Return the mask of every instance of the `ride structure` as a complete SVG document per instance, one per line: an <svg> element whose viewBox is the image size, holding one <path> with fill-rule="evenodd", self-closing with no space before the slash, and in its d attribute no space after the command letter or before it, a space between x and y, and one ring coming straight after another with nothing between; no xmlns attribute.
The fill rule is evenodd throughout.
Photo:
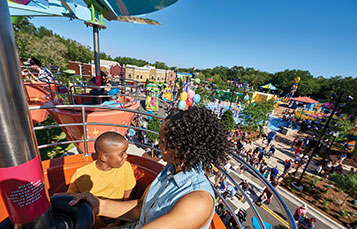
<svg viewBox="0 0 357 229"><path fill-rule="evenodd" d="M298 84L300 80L300 77L296 77L294 80L294 81L289 93L281 100L284 102L289 102L292 97L293 99L293 97L295 93L298 88Z"/></svg>
<svg viewBox="0 0 357 229"><path fill-rule="evenodd" d="M27 101L30 107L35 106L44 105L46 101L46 95L48 94L43 88L48 84L41 82L36 82L38 83L32 82L25 82L25 90ZM42 122L46 120L48 116L48 112L45 110L34 110L32 111L31 112L31 116L33 124Z"/></svg>
<svg viewBox="0 0 357 229"><path fill-rule="evenodd" d="M160 91L158 85L154 84L148 84L146 90L146 98L145 102L146 110L157 111L159 108L159 101L158 99Z"/></svg>
<svg viewBox="0 0 357 229"><path fill-rule="evenodd" d="M160 23L154 20L142 17L137 17L137 15L141 15L157 11L174 4L178 0L126 0L122 1L108 0L84 0L85 6L83 6L72 0L47 0L47 5L42 4L35 0L16 0L8 2L11 17L13 22L20 22L25 16L36 17L51 17L55 16L62 17L67 17L71 19L76 19L84 21L86 25L93 28L94 54L94 58L96 81L97 86L101 86L100 79L100 65L99 34L99 30L106 28L103 19L104 18L110 21L113 20L125 22L138 23L144 24L159 25Z"/></svg>
<svg viewBox="0 0 357 229"><path fill-rule="evenodd" d="M99 95L91 95L88 89L100 91L111 89L101 85L99 47L99 30L106 28L103 18L109 20L156 25L161 24L151 19L136 16L153 12L174 4L178 0L153 0L149 1L135 0L117 2L113 0L84 0L85 7L71 0L46 0L47 4L42 4L35 0L17 0L8 2L12 21L20 22L23 17L27 16L36 17L51 16L67 17L71 19L76 19L84 21L87 26L93 27L94 57L96 84L97 88L88 86L86 84L76 85L69 85L67 79L67 85L63 85L60 81L44 83L44 85L39 85L35 88L45 87L47 92L40 94L40 90L34 91L34 85L26 86L28 93L28 101L30 106L39 105L38 103L49 105L84 104L99 104L111 98L102 93ZM55 109L47 110L42 110L32 111L32 119L34 123L45 121L49 113L56 122L63 124L62 129L67 135L68 140L77 139L89 135L89 137L94 139L102 133L111 130L116 131L125 135L128 128L116 127L91 126L89 130L85 130L80 126L68 127L64 125L69 122L76 122L82 119L80 112L75 110L61 111ZM131 122L133 114L120 111L105 111L98 109L93 109L86 115L86 121L95 123L106 122L115 122L120 125L125 125ZM120 91L117 101L125 108L136 110L140 104L135 98L134 100L131 91L125 90L131 86L126 86L128 80L123 80L116 89ZM85 147L89 147L93 151L93 142L87 146L82 143L75 143L77 147L81 152L85 152ZM155 105L158 109L157 95ZM137 86L134 91L137 92ZM65 90L57 90L61 88Z"/></svg>

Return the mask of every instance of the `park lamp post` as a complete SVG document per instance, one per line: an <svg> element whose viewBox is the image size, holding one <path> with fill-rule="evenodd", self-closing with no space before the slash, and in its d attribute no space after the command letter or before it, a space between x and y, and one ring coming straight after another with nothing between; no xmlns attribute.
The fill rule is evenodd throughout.
<svg viewBox="0 0 357 229"><path fill-rule="evenodd" d="M333 109L333 110L330 115L316 143L316 147L314 141L311 145L311 148L315 147L312 153L310 153L308 162L307 162L301 175L297 183L293 182L292 184L297 190L301 190L304 188L301 186L301 182L305 172L314 155L316 155L321 148L322 147L322 143L321 141L329 125L329 124L337 110L337 109L343 100L344 100L347 102L354 100L352 96L347 96L347 98L343 99L344 92L342 90L338 96ZM332 97L333 99L336 98L336 97L335 93Z"/></svg>
<svg viewBox="0 0 357 229"><path fill-rule="evenodd" d="M173 101L176 101L178 95L177 94L177 85L176 87L177 82L178 74L177 76L178 70L176 66L174 71L175 73L175 78L173 92Z"/></svg>
<svg viewBox="0 0 357 229"><path fill-rule="evenodd" d="M235 79L232 84L233 88L232 90L232 94L230 102L229 109L231 109L232 101L235 95L235 91L237 82Z"/></svg>

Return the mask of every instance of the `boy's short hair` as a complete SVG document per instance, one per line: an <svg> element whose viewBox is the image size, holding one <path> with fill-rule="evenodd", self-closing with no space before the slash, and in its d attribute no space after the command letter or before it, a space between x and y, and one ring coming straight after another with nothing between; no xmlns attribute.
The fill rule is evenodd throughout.
<svg viewBox="0 0 357 229"><path fill-rule="evenodd" d="M110 132L106 132L102 134L96 139L94 147L97 154L104 153L106 152L108 147L112 147L111 146L120 144L127 141L125 138L125 137L118 133L111 131Z"/></svg>

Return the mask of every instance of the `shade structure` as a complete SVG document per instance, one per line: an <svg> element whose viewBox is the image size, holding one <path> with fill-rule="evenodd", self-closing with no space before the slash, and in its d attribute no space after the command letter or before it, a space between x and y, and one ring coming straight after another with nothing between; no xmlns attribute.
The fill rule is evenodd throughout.
<svg viewBox="0 0 357 229"><path fill-rule="evenodd" d="M261 88L271 90L278 90L275 86L270 83L262 86L259 87Z"/></svg>
<svg viewBox="0 0 357 229"><path fill-rule="evenodd" d="M303 103L314 104L315 104L319 102L306 96L302 97L292 98L291 100Z"/></svg>

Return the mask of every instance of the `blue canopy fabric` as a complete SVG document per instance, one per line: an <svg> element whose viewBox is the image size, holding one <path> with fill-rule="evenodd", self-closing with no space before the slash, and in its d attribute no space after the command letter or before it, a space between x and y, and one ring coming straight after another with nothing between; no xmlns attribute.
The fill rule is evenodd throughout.
<svg viewBox="0 0 357 229"><path fill-rule="evenodd" d="M259 87L261 88L271 90L278 90L275 86L270 83L262 86Z"/></svg>

